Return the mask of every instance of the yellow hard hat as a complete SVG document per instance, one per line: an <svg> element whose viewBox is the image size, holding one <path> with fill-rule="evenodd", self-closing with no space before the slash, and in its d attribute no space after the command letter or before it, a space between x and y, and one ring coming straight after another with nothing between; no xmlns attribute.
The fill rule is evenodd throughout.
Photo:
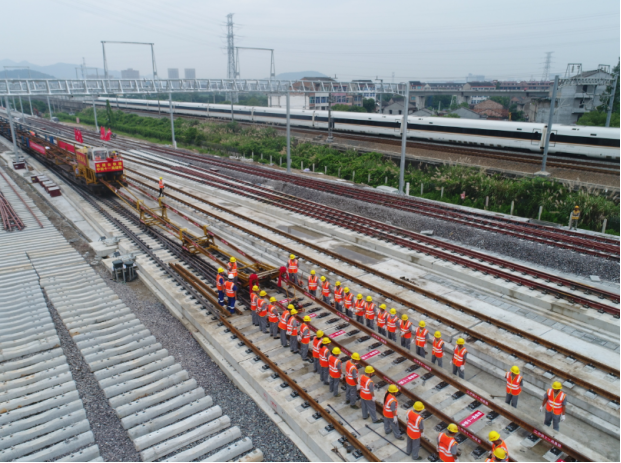
<svg viewBox="0 0 621 463"><path fill-rule="evenodd" d="M224 272L224 269L220 267L219 269L218 267L218 273L220 273Z"/></svg>
<svg viewBox="0 0 621 463"><path fill-rule="evenodd" d="M440 331L436 331L434 334L434 337L439 338L441 338L441 333Z"/></svg>
<svg viewBox="0 0 621 463"><path fill-rule="evenodd" d="M513 366L511 369L511 372L514 374L518 375L520 374L520 370L517 366Z"/></svg>
<svg viewBox="0 0 621 463"><path fill-rule="evenodd" d="M456 341L457 345L463 345L465 344L465 340L462 338L458 338L457 343Z"/></svg>
<svg viewBox="0 0 621 463"><path fill-rule="evenodd" d="M391 308L390 310L390 314L393 315L395 315L397 313L396 310L397 309Z"/></svg>
<svg viewBox="0 0 621 463"><path fill-rule="evenodd" d="M305 316L303 319L304 322L310 322L311 320L310 316Z"/></svg>
<svg viewBox="0 0 621 463"><path fill-rule="evenodd" d="M316 332L316 336L319 337L323 337L324 334L322 330L319 330Z"/></svg>
<svg viewBox="0 0 621 463"><path fill-rule="evenodd" d="M360 360L360 355L356 352L354 352L351 357L352 360L358 360L356 361Z"/></svg>
<svg viewBox="0 0 621 463"><path fill-rule="evenodd" d="M321 276L320 279L321 281L325 281L326 279L326 277L325 276Z"/></svg>
<svg viewBox="0 0 621 463"><path fill-rule="evenodd" d="M159 177L160 180L162 180L162 177Z"/></svg>
<svg viewBox="0 0 621 463"><path fill-rule="evenodd" d="M576 204L575 209L579 209L579 206L577 205Z"/></svg>
<svg viewBox="0 0 621 463"><path fill-rule="evenodd" d="M379 308L384 310L386 309L386 305L385 304L381 304L379 307Z"/></svg>
<svg viewBox="0 0 621 463"><path fill-rule="evenodd" d="M292 314L290 315L295 315L299 312L294 308L292 309L291 309L290 313Z"/></svg>
<svg viewBox="0 0 621 463"><path fill-rule="evenodd" d="M499 433L495 431L491 431L489 434L488 439L489 437L489 441L493 442L501 438Z"/></svg>
<svg viewBox="0 0 621 463"><path fill-rule="evenodd" d="M458 432L458 428L456 424L452 423L447 427L447 428L449 432L453 433L457 433Z"/></svg>
<svg viewBox="0 0 621 463"><path fill-rule="evenodd" d="M259 289L259 287L255 285L254 285L252 289L254 291L258 291Z"/></svg>
<svg viewBox="0 0 621 463"><path fill-rule="evenodd" d="M556 390L561 390L562 388L562 384L560 382L556 381L552 384L552 388Z"/></svg>
<svg viewBox="0 0 621 463"><path fill-rule="evenodd" d="M316 271L315 273L315 270L311 270L310 274L313 275L315 275Z"/></svg>
<svg viewBox="0 0 621 463"><path fill-rule="evenodd" d="M375 372L375 371L373 367L369 365L365 369L365 373L367 374L371 374Z"/></svg>
<svg viewBox="0 0 621 463"><path fill-rule="evenodd" d="M230 263L231 262L235 263L236 262L236 258L235 257L231 257L230 259Z"/></svg>
<svg viewBox="0 0 621 463"><path fill-rule="evenodd" d="M366 299L367 302L372 302L372 298L371 296L367 296Z"/></svg>
<svg viewBox="0 0 621 463"><path fill-rule="evenodd" d="M340 280L339 282L338 280L335 284L335 286L340 286L341 284Z"/></svg>
<svg viewBox="0 0 621 463"><path fill-rule="evenodd" d="M420 321L419 323L419 327L423 327L423 329L426 325L427 324L423 321Z"/></svg>
<svg viewBox="0 0 621 463"><path fill-rule="evenodd" d="M271 297L270 300L270 302L276 302L276 298L275 297Z"/></svg>
<svg viewBox="0 0 621 463"><path fill-rule="evenodd" d="M424 410L424 406L422 402L418 401L416 401L413 406L413 410L421 412L420 411Z"/></svg>
<svg viewBox="0 0 621 463"><path fill-rule="evenodd" d="M499 447L497 447L494 451L493 453L495 457L501 460L505 459L506 457L506 452L503 448Z"/></svg>
<svg viewBox="0 0 621 463"><path fill-rule="evenodd" d="M345 293L349 293L350 291L348 287L345 287L344 290Z"/></svg>
<svg viewBox="0 0 621 463"><path fill-rule="evenodd" d="M336 347L332 350L332 354L335 355L340 355L341 353L341 352L340 348Z"/></svg>
<svg viewBox="0 0 621 463"><path fill-rule="evenodd" d="M331 343L331 341L328 337L324 337L322 340L322 344L326 345L327 344Z"/></svg>
<svg viewBox="0 0 621 463"><path fill-rule="evenodd" d="M295 259L295 255L294 254L290 254L290 259Z"/></svg>
<svg viewBox="0 0 621 463"><path fill-rule="evenodd" d="M408 320L408 316L405 314L404 313L401 317L402 320L406 321Z"/></svg>
<svg viewBox="0 0 621 463"><path fill-rule="evenodd" d="M291 304L290 303L287 307L287 309L294 309L294 306Z"/></svg>
<svg viewBox="0 0 621 463"><path fill-rule="evenodd" d="M266 296L266 292L265 291L261 291L260 294L261 297Z"/></svg>
<svg viewBox="0 0 621 463"><path fill-rule="evenodd" d="M358 294L357 297L357 299L362 299L363 298L362 294Z"/></svg>
<svg viewBox="0 0 621 463"><path fill-rule="evenodd" d="M397 386L393 384L391 384L388 388L388 392L391 393L395 393L399 390Z"/></svg>

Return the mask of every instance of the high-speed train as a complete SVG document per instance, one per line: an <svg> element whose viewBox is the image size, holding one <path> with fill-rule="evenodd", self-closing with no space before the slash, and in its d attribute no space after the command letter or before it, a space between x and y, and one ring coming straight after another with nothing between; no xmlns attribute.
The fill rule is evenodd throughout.
<svg viewBox="0 0 621 463"><path fill-rule="evenodd" d="M407 138L483 147L519 149L540 152L544 149L542 133L547 129L545 124L523 122L478 120L453 118L408 116ZM620 149L620 129L588 126L571 126L554 124L552 130L549 153L564 153L598 158L619 159ZM369 113L357 113L332 111L333 131L386 136L400 138L404 116ZM285 125L286 121L286 109L235 105L233 109L235 120ZM231 105L178 102L173 102L174 114L231 119ZM290 114L290 126L328 129L328 111L291 109ZM165 115L169 112L169 103L165 100L121 99L110 99L111 106L115 108L155 112ZM108 98L98 98L97 105L105 105Z"/></svg>

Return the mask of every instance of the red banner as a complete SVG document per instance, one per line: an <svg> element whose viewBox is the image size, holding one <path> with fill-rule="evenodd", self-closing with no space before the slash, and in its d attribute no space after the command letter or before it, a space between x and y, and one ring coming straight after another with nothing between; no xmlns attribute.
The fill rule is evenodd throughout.
<svg viewBox="0 0 621 463"><path fill-rule="evenodd" d="M76 128L74 131L75 140L80 143L83 143L83 139L82 134L80 130Z"/></svg>
<svg viewBox="0 0 621 463"><path fill-rule="evenodd" d="M123 171L123 162L119 160L117 161L104 161L95 163L95 169L96 173L101 173L119 171Z"/></svg>
<svg viewBox="0 0 621 463"><path fill-rule="evenodd" d="M398 381L397 384L400 386L402 386L418 378L420 376L419 375L415 373L411 373L411 374Z"/></svg>
<svg viewBox="0 0 621 463"><path fill-rule="evenodd" d="M86 154L79 152L77 152L76 155L76 159L78 163L86 167L88 167L89 166L87 156Z"/></svg>
<svg viewBox="0 0 621 463"><path fill-rule="evenodd" d="M112 131L111 133L111 129L108 129L105 136L104 140L107 141L109 141L111 137Z"/></svg>
<svg viewBox="0 0 621 463"><path fill-rule="evenodd" d="M61 148L71 152L75 153L75 147L72 145L67 143L60 140L58 140L58 146Z"/></svg>
<svg viewBox="0 0 621 463"><path fill-rule="evenodd" d="M485 414L481 411L478 410L473 413L461 421L460 424L462 427L466 428L485 416Z"/></svg>
<svg viewBox="0 0 621 463"><path fill-rule="evenodd" d="M46 152L46 148L32 141L30 141L30 148L42 154L45 154Z"/></svg>

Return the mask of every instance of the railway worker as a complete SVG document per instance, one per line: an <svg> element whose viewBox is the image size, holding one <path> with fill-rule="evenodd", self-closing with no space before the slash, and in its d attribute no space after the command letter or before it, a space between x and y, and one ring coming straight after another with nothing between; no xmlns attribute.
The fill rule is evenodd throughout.
<svg viewBox="0 0 621 463"><path fill-rule="evenodd" d="M366 297L365 312L366 326L374 330L374 325L377 314L377 308L375 303L373 303L371 295Z"/></svg>
<svg viewBox="0 0 621 463"><path fill-rule="evenodd" d="M297 278L298 270L298 260L294 254L290 254L288 263L287 268L289 279L291 281L295 284L298 284L298 276Z"/></svg>
<svg viewBox="0 0 621 463"><path fill-rule="evenodd" d="M298 332L300 324L295 316L298 312L294 307L290 313L291 315L288 322L287 327L287 334L289 341L290 347L290 351L295 354L299 353L298 340Z"/></svg>
<svg viewBox="0 0 621 463"><path fill-rule="evenodd" d="M353 295L348 287L344 287L344 297L343 302L346 315L351 318L353 315L354 296Z"/></svg>
<svg viewBox="0 0 621 463"><path fill-rule="evenodd" d="M228 301L228 309L231 314L235 314L235 305L237 293L238 288L235 283L233 274L228 274L228 280L225 284L225 290Z"/></svg>
<svg viewBox="0 0 621 463"><path fill-rule="evenodd" d="M270 335L276 340L279 336L278 332L279 330L278 326L279 324L279 314L277 306L271 303L268 306L268 320L270 324ZM263 290L261 293L262 294L266 293Z"/></svg>
<svg viewBox="0 0 621 463"><path fill-rule="evenodd" d="M318 286L318 278L316 274L315 270L311 270L310 275L308 279L308 291L314 298L318 294L316 294Z"/></svg>
<svg viewBox="0 0 621 463"><path fill-rule="evenodd" d="M358 294L354 305L354 313L356 317L356 321L362 324L363 323L366 303L363 299L363 295L362 294Z"/></svg>
<svg viewBox="0 0 621 463"><path fill-rule="evenodd" d="M491 456L486 459L485 462L504 462L509 461L508 458L508 454L501 448L497 448L497 449L493 451Z"/></svg>
<svg viewBox="0 0 621 463"><path fill-rule="evenodd" d="M411 345L411 341L413 329L413 325L408 319L409 317L405 314L403 314L399 323L400 336L401 342L401 346L406 348L409 350Z"/></svg>
<svg viewBox="0 0 621 463"><path fill-rule="evenodd" d="M339 397L340 395L339 389L341 377L343 376L342 367L342 362L338 357L341 353L340 348L336 347L332 349L332 353L329 357L328 363L329 369L329 383L330 391L334 397Z"/></svg>
<svg viewBox="0 0 621 463"><path fill-rule="evenodd" d="M387 320L386 305L382 303L379 307L379 311L377 315L377 317L378 333L384 336L386 336L386 328Z"/></svg>
<svg viewBox="0 0 621 463"><path fill-rule="evenodd" d="M312 352L314 363L314 373L320 373L320 364L319 360L320 356L320 352L322 345L322 341L324 334L322 330L318 330L312 344Z"/></svg>
<svg viewBox="0 0 621 463"><path fill-rule="evenodd" d="M554 431L559 431L559 422L565 420L566 398L566 394L562 390L562 386L560 382L556 381L552 385L552 387L547 390L544 396L540 411L542 411L544 406L546 407L545 414L544 425L549 427L552 422Z"/></svg>
<svg viewBox="0 0 621 463"><path fill-rule="evenodd" d="M427 353L426 348L427 342L430 340L431 336L428 330L427 330L425 321L420 320L418 327L415 332L416 354L424 358L425 358Z"/></svg>
<svg viewBox="0 0 621 463"><path fill-rule="evenodd" d="M223 277L224 269L222 268L218 268L218 272L216 278L216 286L218 293L218 301L220 306L224 307L225 303L224 299L225 295L224 287L225 283L224 276Z"/></svg>
<svg viewBox="0 0 621 463"><path fill-rule="evenodd" d="M453 462L457 461L457 457L462 453L458 448L458 444L455 437L458 432L458 426L451 422L447 428L446 432L440 432L437 441L437 447L440 460L444 462Z"/></svg>
<svg viewBox="0 0 621 463"><path fill-rule="evenodd" d="M360 355L355 351L345 365L346 393L346 398L345 403L350 405L351 408L357 409L359 408L356 404L358 397L357 391L359 375L358 372L358 368L360 359Z"/></svg>
<svg viewBox="0 0 621 463"><path fill-rule="evenodd" d="M397 413L398 407L398 402L394 394L398 393L398 387L391 383L384 398L383 412L384 420L384 430L387 435L393 432L396 439L401 440L405 440L400 431Z"/></svg>
<svg viewBox="0 0 621 463"><path fill-rule="evenodd" d="M342 313L343 311L343 306L344 292L340 281L335 282L334 299L334 305L335 309Z"/></svg>
<svg viewBox="0 0 621 463"><path fill-rule="evenodd" d="M506 373L506 378L507 382L505 403L517 408L518 399L521 392L523 379L517 366L513 366L510 371Z"/></svg>
<svg viewBox="0 0 621 463"><path fill-rule="evenodd" d="M321 341L322 345L319 351L320 376L320 380L326 385L330 386L329 379L329 361L330 351L328 347L331 341L328 337L324 337Z"/></svg>
<svg viewBox="0 0 621 463"><path fill-rule="evenodd" d="M158 183L159 189L159 193L158 198L163 196L164 188L165 188L163 178L161 177L159 177L159 185Z"/></svg>
<svg viewBox="0 0 621 463"><path fill-rule="evenodd" d="M327 280L325 276L321 276L320 281L321 281L322 299L324 303L329 304L330 304L330 293L331 295L330 284L328 280Z"/></svg>
<svg viewBox="0 0 621 463"><path fill-rule="evenodd" d="M231 257L229 263L227 264L228 272L229 274L233 274L234 276L234 281L236 285L238 282L238 270L237 266L236 259L235 257Z"/></svg>
<svg viewBox="0 0 621 463"><path fill-rule="evenodd" d="M413 406L413 410L408 411L407 415L407 440L406 453L412 457L412 460L417 461L423 458L419 456L420 444L420 439L424 428L423 417L419 414L424 411L424 406L422 402L416 401Z"/></svg>
<svg viewBox="0 0 621 463"><path fill-rule="evenodd" d="M308 324L311 320L310 316L306 315L303 319L303 323L301 324L299 329L298 340L300 343L300 352L302 360L305 361L308 359L308 355L309 345L311 338L311 332Z"/></svg>
<svg viewBox="0 0 621 463"><path fill-rule="evenodd" d="M443 358L444 353L443 352L444 342L441 338L441 332L437 330L434 334L434 338L432 346L432 360L431 358L433 364L437 363L440 368L442 368Z"/></svg>
<svg viewBox="0 0 621 463"><path fill-rule="evenodd" d="M489 458L492 458L496 449L502 449L505 453L506 458L509 454L508 448L504 440L501 439L500 434L496 431L490 431L488 438L492 445L492 449L489 455Z"/></svg>
<svg viewBox="0 0 621 463"><path fill-rule="evenodd" d="M259 287L255 285L252 287L252 291L250 295L250 304L251 316L252 322L254 326L259 326L259 322L257 313L259 297L258 295ZM263 299L263 305L265 302Z"/></svg>
<svg viewBox="0 0 621 463"><path fill-rule="evenodd" d="M280 332L280 338L282 347L289 347L287 331L288 329L288 324L290 316L290 310L294 308L293 304L289 304L287 308L281 314L279 320L279 325L278 325Z"/></svg>
<svg viewBox="0 0 621 463"><path fill-rule="evenodd" d="M268 333L267 321L268 321L267 314L268 316L268 307L274 303L277 299L271 297L269 306L263 299L259 299L257 306L257 316L259 323L260 331L266 334Z"/></svg>
<svg viewBox="0 0 621 463"><path fill-rule="evenodd" d="M390 313L387 317L386 321L387 333L388 339L396 342L396 333L398 322L398 318L396 310L397 309L391 308Z"/></svg>
<svg viewBox="0 0 621 463"><path fill-rule="evenodd" d="M462 338L458 338L454 351L453 361L453 374L458 376L464 380L464 374L465 366L467 355L467 350L465 346L465 340Z"/></svg>
<svg viewBox="0 0 621 463"><path fill-rule="evenodd" d="M578 205L576 205L573 210L570 217L570 230L572 229L577 230L577 225L580 218L580 210Z"/></svg>
<svg viewBox="0 0 621 463"><path fill-rule="evenodd" d="M382 419L378 419L376 412L375 401L376 403L375 394L375 388L374 383L371 379L375 372L374 368L369 365L365 369L365 373L361 375L358 385L358 389L360 393L362 416L365 421L370 415L373 423L379 423L383 421Z"/></svg>

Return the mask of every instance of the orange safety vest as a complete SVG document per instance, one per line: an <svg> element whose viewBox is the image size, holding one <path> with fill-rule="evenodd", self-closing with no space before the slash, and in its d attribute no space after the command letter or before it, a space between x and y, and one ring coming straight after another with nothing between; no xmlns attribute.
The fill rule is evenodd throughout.
<svg viewBox="0 0 621 463"><path fill-rule="evenodd" d="M229 274L233 274L234 277L238 276L237 263L235 262L230 262L227 264L228 272Z"/></svg>
<svg viewBox="0 0 621 463"><path fill-rule="evenodd" d="M226 295L228 298L233 298L237 295L236 294L233 288L234 288L235 285L234 282L228 281L225 283L225 287Z"/></svg>
<svg viewBox="0 0 621 463"><path fill-rule="evenodd" d="M334 378L340 378L342 374L341 369L341 362L338 358L338 357L331 355L328 362L329 366L329 372L331 377Z"/></svg>
<svg viewBox="0 0 621 463"><path fill-rule="evenodd" d="M375 310L376 306L375 303L371 302L367 302L366 304L365 311L365 315L367 319L372 320L375 318Z"/></svg>
<svg viewBox="0 0 621 463"><path fill-rule="evenodd" d="M301 343L304 344L309 344L310 342L310 336L311 338L310 330L306 324L302 323L299 330L300 331Z"/></svg>
<svg viewBox="0 0 621 463"><path fill-rule="evenodd" d="M384 417L390 419L395 417L394 413L391 408L391 404L394 402L396 405L398 410L398 402L394 395L390 394L388 394L384 403L383 414Z"/></svg>
<svg viewBox="0 0 621 463"><path fill-rule="evenodd" d="M400 334L402 338L406 338L407 339L411 338L412 332L411 334L411 329L412 323L408 320L405 321L401 320L399 322Z"/></svg>
<svg viewBox="0 0 621 463"><path fill-rule="evenodd" d="M566 395L561 390L555 398L554 395L554 390L550 388L547 392L547 396L546 411L551 412L552 410L556 416L562 414L562 404L565 399Z"/></svg>
<svg viewBox="0 0 621 463"><path fill-rule="evenodd" d="M159 182L159 188L162 189L164 188L164 183L162 179L160 179Z"/></svg>
<svg viewBox="0 0 621 463"><path fill-rule="evenodd" d="M258 300L259 300L258 296L254 293L251 293L250 297L251 301L250 309L253 311L256 311L258 304Z"/></svg>
<svg viewBox="0 0 621 463"><path fill-rule="evenodd" d="M298 272L298 260L296 259L290 259L288 262L288 273L295 274Z"/></svg>
<svg viewBox="0 0 621 463"><path fill-rule="evenodd" d="M288 335L297 336L298 332L298 328L293 323L297 321L294 316L290 316L287 325L287 333Z"/></svg>
<svg viewBox="0 0 621 463"><path fill-rule="evenodd" d="M343 298L343 290L341 286L337 286L339 287L336 287L334 293L335 301L338 302L342 302Z"/></svg>
<svg viewBox="0 0 621 463"><path fill-rule="evenodd" d="M316 337L313 341L313 357L315 358L319 358L320 356L321 343L322 339L318 337Z"/></svg>
<svg viewBox="0 0 621 463"><path fill-rule="evenodd" d="M361 299L357 299L354 306L355 315L359 316L363 316L366 305L365 301Z"/></svg>
<svg viewBox="0 0 621 463"><path fill-rule="evenodd" d="M366 400L371 400L373 399L373 395L371 393L370 388L370 384L372 384L373 383L371 379L367 376L363 374L363 375L360 376L360 395L361 399Z"/></svg>
<svg viewBox="0 0 621 463"><path fill-rule="evenodd" d="M434 338L432 350L433 355L437 358L442 358L443 356L443 349L444 341L441 339Z"/></svg>
<svg viewBox="0 0 621 463"><path fill-rule="evenodd" d="M318 277L315 275L310 275L308 281L308 287L309 291L312 291L317 289L318 285Z"/></svg>
<svg viewBox="0 0 621 463"><path fill-rule="evenodd" d="M407 432L408 436L412 439L418 439L421 437L420 424L422 421L422 416L418 414L411 409L407 414Z"/></svg>
<svg viewBox="0 0 621 463"><path fill-rule="evenodd" d="M357 382L353 375L354 369L357 373L358 370L355 364L350 360L349 359L346 363L345 372L346 370L346 383L351 386L356 386Z"/></svg>
<svg viewBox="0 0 621 463"><path fill-rule="evenodd" d="M270 304L269 306L268 304L268 315L269 313L268 321L271 323L275 323L279 321L279 317L276 308L277 310L276 306Z"/></svg>
<svg viewBox="0 0 621 463"><path fill-rule="evenodd" d="M398 317L395 315L388 315L387 318L387 328L388 332L394 333L396 332Z"/></svg>
<svg viewBox="0 0 621 463"><path fill-rule="evenodd" d="M379 328L383 328L386 326L387 322L387 313L384 311L380 310L380 311L377 316L377 320L378 326Z"/></svg>
<svg viewBox="0 0 621 463"><path fill-rule="evenodd" d="M465 364L464 360L464 357L467 352L466 348L464 346L460 351L458 346L456 346L454 351L453 364L458 367L460 367Z"/></svg>
<svg viewBox="0 0 621 463"><path fill-rule="evenodd" d="M416 346L421 347L425 347L426 343L426 339L428 332L429 331L425 328L418 327L416 330Z"/></svg>
<svg viewBox="0 0 621 463"><path fill-rule="evenodd" d="M322 292L323 296L329 297L330 295L330 283L327 281L326 281L322 283Z"/></svg>
<svg viewBox="0 0 621 463"><path fill-rule="evenodd" d="M452 437L450 437L444 433L441 432L438 445L439 454L441 461L446 462L454 462L455 458L451 452L452 446L457 445L457 441Z"/></svg>
<svg viewBox="0 0 621 463"><path fill-rule="evenodd" d="M514 378L511 372L506 372L506 378L507 382L506 393L517 396L521 393L521 386L522 376L517 374Z"/></svg>
<svg viewBox="0 0 621 463"><path fill-rule="evenodd" d="M510 455L509 454L508 448L504 440L500 439L499 438L500 443L498 444L496 444L492 443L492 452L494 452L496 448L501 448L506 451L506 456Z"/></svg>
<svg viewBox="0 0 621 463"><path fill-rule="evenodd" d="M351 309L354 303L353 298L353 294L350 292L344 296L344 302L345 308L350 309Z"/></svg>
<svg viewBox="0 0 621 463"><path fill-rule="evenodd" d="M268 304L263 299L259 299L257 305L258 316L260 317L264 317L267 315L268 309Z"/></svg>
<svg viewBox="0 0 621 463"><path fill-rule="evenodd" d="M319 352L319 356L320 364L321 367L328 367L328 356L330 352L328 348L322 345L322 347Z"/></svg>
<svg viewBox="0 0 621 463"><path fill-rule="evenodd" d="M225 282L223 276L220 274L218 274L216 278L216 286L218 291L223 291L224 284Z"/></svg>
<svg viewBox="0 0 621 463"><path fill-rule="evenodd" d="M281 329L287 329L287 327L289 319L290 314L288 310L284 310L280 317L279 322L278 328Z"/></svg>

